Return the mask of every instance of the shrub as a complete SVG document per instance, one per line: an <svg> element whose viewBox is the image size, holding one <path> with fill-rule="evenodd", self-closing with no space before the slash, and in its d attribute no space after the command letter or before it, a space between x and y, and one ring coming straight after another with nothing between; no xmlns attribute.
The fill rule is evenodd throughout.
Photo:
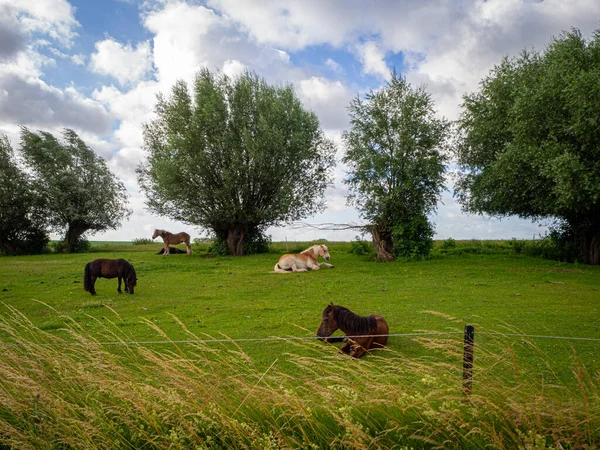
<svg viewBox="0 0 600 450"><path fill-rule="evenodd" d="M16 236L6 239L0 239L0 254L11 255L16 255L39 254L47 252L50 240L45 230L33 226L19 231Z"/></svg>
<svg viewBox="0 0 600 450"><path fill-rule="evenodd" d="M433 246L433 229L425 215L418 215L409 221L398 224L392 227L392 231L394 246L394 253L397 258L404 259L420 259L428 257Z"/></svg>
<svg viewBox="0 0 600 450"><path fill-rule="evenodd" d="M53 253L86 253L90 251L91 247L91 243L86 239L80 238L76 243L71 249L67 242L64 240L51 242L51 246Z"/></svg>
<svg viewBox="0 0 600 450"><path fill-rule="evenodd" d="M152 244L154 241L152 239L146 238L136 238L132 240L132 244L135 245L141 245Z"/></svg>
<svg viewBox="0 0 600 450"><path fill-rule="evenodd" d="M442 242L441 247L443 249L451 249L456 248L457 245L455 240L452 238L448 238Z"/></svg>
<svg viewBox="0 0 600 450"><path fill-rule="evenodd" d="M372 247L370 242L360 239L359 236L355 236L356 241L351 241L351 249L348 251L351 253L360 256L366 254L372 251Z"/></svg>

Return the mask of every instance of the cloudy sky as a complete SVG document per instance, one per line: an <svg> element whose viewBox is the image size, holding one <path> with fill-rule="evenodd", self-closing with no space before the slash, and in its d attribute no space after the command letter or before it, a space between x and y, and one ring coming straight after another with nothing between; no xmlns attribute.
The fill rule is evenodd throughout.
<svg viewBox="0 0 600 450"><path fill-rule="evenodd" d="M476 90L479 82L504 55L515 55L525 48L543 49L552 37L575 26L587 37L600 26L600 2L596 0L392 0L388 1L324 0L187 0L0 0L0 134L7 134L14 148L19 148L19 126L59 133L66 127L74 129L107 163L128 188L133 215L119 230L92 236L94 240L125 240L151 236L153 228L164 228L174 232L185 230L198 237L202 230L150 214L138 189L134 169L144 157L141 125L151 120L157 92L168 93L177 79L191 80L199 68L217 69L232 76L250 68L273 84L292 82L303 104L317 113L324 131L338 142L338 159L342 158L341 132L348 127L347 106L352 98L379 87L388 79L393 66L415 86L424 84L432 95L440 115L456 119L463 94ZM495 220L485 217L464 215L453 199L451 182L436 215L432 216L438 239L494 239L529 238L545 231L544 227L516 219ZM338 223L361 223L356 211L345 206L344 168L337 164L335 186L327 191L327 211L306 220L309 224ZM268 230L274 240L307 240L311 239L350 240L357 234L353 231L326 232L307 228L287 227Z"/></svg>

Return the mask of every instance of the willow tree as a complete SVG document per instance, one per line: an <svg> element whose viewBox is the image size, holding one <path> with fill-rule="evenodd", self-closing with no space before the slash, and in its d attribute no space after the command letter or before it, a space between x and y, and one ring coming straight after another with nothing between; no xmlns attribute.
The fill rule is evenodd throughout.
<svg viewBox="0 0 600 450"><path fill-rule="evenodd" d="M145 125L144 138L147 160L138 167L138 180L147 197L147 206L151 212L211 230L219 241L226 244L232 255L243 255L245 241L260 238L268 227L307 217L324 208L324 191L330 182L335 150L333 143L324 137L315 114L304 109L291 85L271 86L250 71L235 79L203 70L197 74L191 93L186 82L180 81L173 86L170 97L158 96L155 120Z"/></svg>
<svg viewBox="0 0 600 450"><path fill-rule="evenodd" d="M47 225L57 232L64 232L66 248L69 252L77 252L84 235L117 228L132 213L127 207L128 197L124 184L111 172L105 160L99 156L72 130L65 129L62 142L49 132L34 133L23 127L21 134L21 151L32 174L33 188L43 200Z"/></svg>
<svg viewBox="0 0 600 450"><path fill-rule="evenodd" d="M16 161L13 150L7 137L3 135L0 139L0 253L9 254L32 254L44 252L49 240L46 230L46 224L43 209L43 200L33 188L30 178L21 168Z"/></svg>
<svg viewBox="0 0 600 450"><path fill-rule="evenodd" d="M556 219L579 247L582 262L600 265L600 30L587 42L576 29L554 39L543 52L523 52L519 57L503 59L481 83L480 90L464 97L463 112L459 122L461 134L455 151L462 170L455 192L466 211L497 216L515 215L527 219Z"/></svg>
<svg viewBox="0 0 600 450"><path fill-rule="evenodd" d="M390 81L379 91L368 93L364 99L357 97L350 104L350 129L342 134L347 150L342 161L350 167L345 182L350 188L348 202L357 208L361 217L368 222L367 228L371 233L379 261L391 261L397 257L410 258L427 256L432 245L433 227L426 216L434 211L444 186L445 158L443 150L449 130L449 122L436 116L432 99L423 87L414 88L394 71Z"/></svg>

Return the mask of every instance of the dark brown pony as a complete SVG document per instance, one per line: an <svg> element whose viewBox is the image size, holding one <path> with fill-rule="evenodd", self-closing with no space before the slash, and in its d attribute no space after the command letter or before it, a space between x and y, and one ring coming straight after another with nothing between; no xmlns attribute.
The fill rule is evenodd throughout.
<svg viewBox="0 0 600 450"><path fill-rule="evenodd" d="M176 245L182 243L186 245L188 255L192 255L192 250L190 244L190 236L188 233L182 232L175 234L169 232L165 230L159 229L155 229L153 234L152 239L154 239L159 236L163 239L164 246L164 250L163 252L164 256L168 256L170 253L169 248L169 244Z"/></svg>
<svg viewBox="0 0 600 450"><path fill-rule="evenodd" d="M354 357L358 358L366 354L368 350L384 347L387 343L389 328L385 319L381 316L373 314L366 316L360 316L341 306L330 303L322 313L322 321L316 333L318 338L326 338L325 341L329 342L337 340L336 338L329 338L338 328L348 337L343 338L344 344L340 350Z"/></svg>
<svg viewBox="0 0 600 450"><path fill-rule="evenodd" d="M134 293L134 287L137 283L137 279L135 270L129 262L123 259L97 259L85 265L84 274L84 289L93 295L97 294L94 287L97 278L118 278L118 292L122 294L121 287L121 280L124 280L125 292L132 294Z"/></svg>

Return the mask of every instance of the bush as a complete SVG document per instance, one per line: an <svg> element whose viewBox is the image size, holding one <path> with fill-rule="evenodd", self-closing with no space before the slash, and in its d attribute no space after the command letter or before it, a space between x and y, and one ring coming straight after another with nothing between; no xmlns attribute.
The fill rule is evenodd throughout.
<svg viewBox="0 0 600 450"><path fill-rule="evenodd" d="M442 242L441 247L443 249L452 249L456 248L457 245L455 240L452 238L448 238Z"/></svg>
<svg viewBox="0 0 600 450"><path fill-rule="evenodd" d="M394 244L394 253L397 258L404 259L422 259L428 257L433 246L433 229L426 216L422 215L418 215L410 220L396 225L392 228L392 232Z"/></svg>
<svg viewBox="0 0 600 450"><path fill-rule="evenodd" d="M86 253L90 251L91 247L91 243L86 239L80 238L75 245L71 251L68 244L65 240L52 242L51 245L52 251L55 253Z"/></svg>
<svg viewBox="0 0 600 450"><path fill-rule="evenodd" d="M142 245L151 244L155 242L151 239L147 238L136 238L132 240L132 244L135 245Z"/></svg>
<svg viewBox="0 0 600 450"><path fill-rule="evenodd" d="M359 256L367 254L372 251L372 247L370 242L360 239L359 236L356 236L355 241L351 241L351 249L348 251L351 253Z"/></svg>
<svg viewBox="0 0 600 450"><path fill-rule="evenodd" d="M0 240L0 254L9 255L19 255L40 254L48 252L48 244L50 240L45 230L33 226L27 228L18 232L14 238L4 239Z"/></svg>
<svg viewBox="0 0 600 450"><path fill-rule="evenodd" d="M573 231L565 224L561 224L552 228L549 234L543 237L542 239L529 242L521 249L522 253L531 256L540 257L546 259L570 263L577 262L581 262L581 256L575 238Z"/></svg>

